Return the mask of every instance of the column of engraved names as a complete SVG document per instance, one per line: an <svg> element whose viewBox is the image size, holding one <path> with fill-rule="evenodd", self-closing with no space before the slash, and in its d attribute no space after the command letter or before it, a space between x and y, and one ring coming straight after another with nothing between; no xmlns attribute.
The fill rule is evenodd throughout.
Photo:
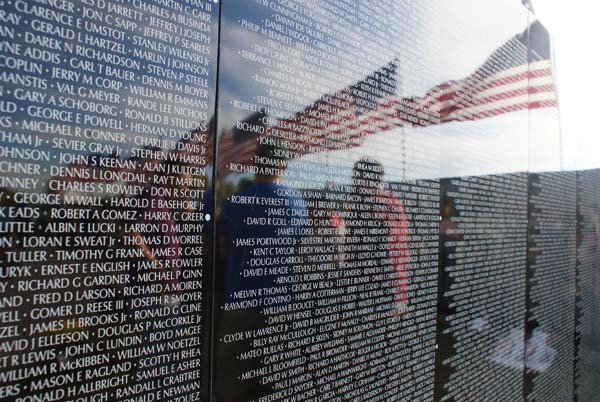
<svg viewBox="0 0 600 402"><path fill-rule="evenodd" d="M372 384L378 384L369 376L376 373L386 377L386 391L373 392L373 395L408 398L431 393L433 362L430 355L435 343L435 331L428 322L435 317L436 289L437 257L438 187L436 182L416 182L404 184L389 183L386 187L395 193L405 205L407 221L412 222L405 234L403 230L391 236L405 236L407 244L402 263L409 276L410 286L407 291L409 310L399 317L395 315L393 291L398 286L397 259L377 250L389 241L389 237L380 238L370 226L377 221L370 209L350 207L355 196L352 188L333 186L326 194L312 201L315 191L293 190L295 194L302 196L310 213L309 224L292 230L281 227L281 233L302 234L287 245L285 238L237 238L235 243L240 245L256 242L249 254L250 267L239 274L246 278L278 273L274 287L232 293L232 301L224 305L225 312L259 305L265 323L264 327L236 333L226 333L221 341L231 343L249 340L251 346L236 357L241 361L258 360L264 366L240 373L240 379L244 381L260 378L262 383L272 384L273 390L269 397L292 397L307 398L319 392L330 397L354 398ZM338 230L330 221L332 204L343 208L339 215L349 226L355 223L367 227L341 239ZM282 207L270 206L276 201L263 198L250 200L232 196L232 202L257 207L268 206L269 216L281 216ZM294 303L286 293L288 288L292 290ZM408 376L416 379L414 383L405 382ZM281 218L268 218L268 225ZM252 219L246 219L249 225L255 224ZM400 337L394 331L402 331Z"/></svg>
<svg viewBox="0 0 600 402"><path fill-rule="evenodd" d="M528 326L525 395L525 400L562 400L573 395L574 322L575 300L576 240L576 174L572 172L550 172L529 175L529 222L530 227L528 279L528 301L527 322Z"/></svg>
<svg viewBox="0 0 600 402"><path fill-rule="evenodd" d="M426 211L420 215L411 210L409 218L424 221L407 242L413 254L409 263L399 256L385 257L388 238L384 227L377 234L374 225L382 225L375 196L366 204L357 203L357 188L324 184L344 180L352 163L332 155L299 160L303 155L352 147L353 127L342 127L338 133L330 131L332 126L341 127L351 116L347 113L355 107L355 98L368 93L370 84L364 79L355 86L351 96L339 89L389 63L393 54L381 40L386 33L376 32L376 44L366 50L346 43L348 33L356 34L355 22L382 19L381 10L362 5L345 9L330 6L310 10L290 2L288 9L273 2L269 9L279 11L258 23L245 17L236 20L256 41L236 53L252 70L251 81L264 86L268 96L229 100L235 109L248 112L266 112L272 117L267 127L247 120L235 126L256 134L257 146L268 145L293 163L293 169L288 169L280 183L289 188L284 192L307 208L308 216L300 228L286 229L294 220L278 218L286 215L287 205L265 208L267 225L279 225L277 243L284 242L287 233L291 248L258 247L272 240L256 239L250 252L254 266L265 267L275 260L270 256L281 254L276 263L289 265L277 272L268 268L242 271L242 276L260 277L278 275L279 293L291 293L286 303L260 309L266 327L244 333L227 333L219 341L229 344L251 344L238 358L253 369L240 372L240 381L265 383L271 392L262 398L288 397L307 398L317 391L332 397L352 398L365 394L375 397L396 396L403 385L403 396L426 394L431 371L423 360L433 349L433 336L419 346L410 330L419 327L422 331L434 318L435 282L431 277L431 264L435 265L437 238L429 223L437 226L437 188L434 183L406 183L404 191L388 182L385 190L399 193L400 202L422 203ZM394 289L398 281L396 267L400 262L415 279L413 289L409 290L409 303L415 311L400 318L394 316ZM234 158L226 167L233 173L263 173L280 168L280 160L257 155L250 162ZM248 292L232 293L232 302L224 305L225 314L265 303L260 296L278 292L275 287L254 292L254 300L248 300ZM391 147L400 147L398 141L380 149L384 142L365 150L367 154L387 156ZM354 236L345 236L340 226L361 224L371 227ZM365 52L385 49L390 58L376 56L379 64L370 62ZM249 204L256 210L276 201L256 199ZM301 39L314 37L319 38L314 48ZM338 19L330 28L320 22L334 17ZM234 243L247 249L252 238ZM235 196L228 199L229 204L241 203L242 199ZM386 375L391 380L383 385L377 374ZM397 24L390 20L389 29L398 30ZM362 54L347 63L354 51ZM303 111L290 118L281 118L297 111ZM328 59L343 61L336 66ZM388 171L391 176L398 177L397 171ZM407 381L408 373L417 381Z"/></svg>
<svg viewBox="0 0 600 402"><path fill-rule="evenodd" d="M598 335L595 331L594 325L594 317L598 314L600 303L594 292L596 288L600 258L600 175L598 170L586 170L577 172L577 272L577 281L575 349L575 364L574 368L575 388L575 394L579 401L591 400L599 392L595 377L600 368L596 361L600 351L598 347Z"/></svg>
<svg viewBox="0 0 600 402"><path fill-rule="evenodd" d="M0 43L5 68L0 75L2 92L1 179L4 226L2 313L12 318L3 322L0 348L5 352L2 395L20 400L27 394L44 399L113 400L144 392L151 398L198 394L201 272L204 249L201 235L206 218L201 213L203 200L206 131L209 108L208 80L211 48L211 14L204 2L170 3L162 5L104 1L35 3L18 1L9 3L2 18L5 24Z"/></svg>
<svg viewBox="0 0 600 402"><path fill-rule="evenodd" d="M441 352L444 359L441 363L450 374L439 399L446 400L453 398L484 399L492 395L504 400L516 400L520 397L522 388L522 372L518 369L522 354L512 352L518 351L517 345L512 345L511 340L516 333L516 339L522 341L522 323L524 319L526 236L526 177L522 174L446 179L443 209L454 208L455 212L443 216L442 231L445 241L442 247L448 252L444 275L447 279L443 297L448 308L447 315L448 326L443 328L443 336L451 338L449 348ZM492 379L499 377L507 379L501 383ZM490 382L480 383L489 378Z"/></svg>
<svg viewBox="0 0 600 402"><path fill-rule="evenodd" d="M330 187L324 197L326 201L307 201L315 216L325 216L309 235L302 237L299 253L308 262L322 262L317 266L308 266L300 272L312 272L304 275L304 283L298 287L301 291L295 297L300 300L311 300L314 304L310 320L304 320L300 326L316 329L312 344L304 350L308 360L307 369L313 373L318 390L329 397L353 398L363 394L374 397L410 399L418 396L425 397L431 392L433 361L430 356L435 344L435 333L428 321L435 317L436 289L430 284L435 283L437 270L437 216L438 190L436 182L415 182L411 183L386 183L386 189L395 194L404 206L406 222L410 222L409 228L399 225L391 229L381 225L376 201L371 205L352 202L356 196L355 189L342 186ZM348 231L345 237L336 239L337 231L327 219L342 218ZM404 278L398 274L400 268L407 274L410 287L401 282ZM399 291L406 291L406 300L397 301L396 296ZM339 212L324 215L318 212L328 208ZM375 375L386 377L386 385L374 379ZM395 248L389 244L402 243L405 247ZM402 211L386 210L391 215ZM278 310L266 310L267 315ZM395 304L408 303L400 308Z"/></svg>
<svg viewBox="0 0 600 402"><path fill-rule="evenodd" d="M249 110L266 107L270 115L275 116L296 112L318 99L323 92L334 91L352 78L368 72L363 58L356 58L353 62L336 66L335 72L324 63L324 56L344 58L351 57L348 49L339 48L347 45L345 36L351 28L347 18L357 18L345 10L328 7L328 13L324 8L308 9L291 3L293 11L300 11L311 19L283 19L275 14L261 26L242 18L237 22L248 31L260 33L268 38L240 51L242 58L266 65L274 64L277 68L257 68L261 73L251 76L258 84L267 85L268 96L257 96L250 102L233 101L234 105ZM332 365L343 359L338 367L347 368L350 355L337 357L332 361L318 351L326 347L334 353L349 349L341 340L332 340L331 334L317 334L337 327L343 307L332 305L343 300L349 303L344 310L353 309L355 297L346 297L339 288L333 288L335 281L340 275L333 260L337 233L330 225L327 216L315 217L313 227L303 228L303 235L299 240L303 243L298 251L291 250L298 258L290 273L298 275L287 280L284 274L278 281L288 281L294 292L295 303L264 309L267 315L279 314L274 317L268 317L266 322L294 322L280 313L299 310L298 319L289 333L272 336L267 340L253 342L256 346L290 340L273 359L281 363L273 364L271 358L267 359L264 373L275 372L258 381L273 383L274 396L284 396L293 391L292 386L302 382L300 390L309 389L301 397L310 397L318 389L328 393L333 387L321 378L317 385L313 373L305 374L306 367L323 368L322 360ZM345 116L331 111L347 105L349 100L332 96L320 102L312 120L322 127L340 122ZM295 123L299 129L311 125L299 119L305 115L292 122L282 119L268 132L274 137L279 136L278 145L288 146L290 140L304 135L305 130L285 129ZM308 174L307 166L302 165L291 179L302 184L313 181L322 186ZM318 200L321 196L311 191L299 195L307 204L309 210L319 209ZM318 152L324 149L322 142L314 142L307 136L299 141L307 144L308 152ZM291 38L303 37L309 39L309 35L318 38L317 46L313 47L301 40L293 47ZM342 18L332 28L323 24L322 20L335 18L335 12ZM332 244L317 249L313 244L319 244L319 237L334 239ZM294 67L291 59L303 55L306 68ZM351 278L357 271L349 271L340 282L350 285L357 280ZM256 381L261 372L242 373L241 379ZM351 378L338 379L336 386L344 386L349 391ZM243 358L259 355L262 350L244 353ZM305 356L311 350L313 362L307 363ZM327 377L329 383L338 377L335 373ZM316 294L331 301L318 300ZM283 6L280 11L290 13ZM262 59L256 55L269 55ZM289 356L299 356L290 361ZM260 138L261 143L270 141ZM340 141L339 148L346 146ZM277 370L278 366L287 370ZM235 164L237 170L240 164Z"/></svg>

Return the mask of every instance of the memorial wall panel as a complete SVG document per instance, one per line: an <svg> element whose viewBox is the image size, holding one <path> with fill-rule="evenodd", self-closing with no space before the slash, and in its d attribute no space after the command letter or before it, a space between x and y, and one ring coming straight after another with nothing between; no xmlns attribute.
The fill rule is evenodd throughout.
<svg viewBox="0 0 600 402"><path fill-rule="evenodd" d="M515 87L527 89L527 78L517 75L527 71L528 15L523 8L507 6L501 14L490 16L486 3L472 8L466 16L458 11L449 11L458 23L444 25L442 29L449 42L466 41L466 47L453 46L442 64L462 79L450 82L450 89L458 94L441 119L446 122L440 128L444 150L441 155L440 254L438 324L435 401L485 400L522 401L525 304L525 275L527 223L528 116L527 107L519 107L511 92ZM483 38L469 35L485 23L489 37ZM457 56L464 62L455 63ZM505 108L512 102L516 107Z"/></svg>
<svg viewBox="0 0 600 402"><path fill-rule="evenodd" d="M441 284L440 305L441 322L438 338L438 373L436 380L441 383L437 388L439 400L485 400L489 399L508 400L522 400L525 303L525 271L527 228L527 174L521 173L478 177L474 176L442 180L442 219L440 237Z"/></svg>
<svg viewBox="0 0 600 402"><path fill-rule="evenodd" d="M600 326L596 317L600 312L600 298L598 294L598 287L600 276L600 171L596 170L577 171L577 262L575 331L575 393L576 401L591 401L600 394L600 388L597 378L597 373L600 369Z"/></svg>
<svg viewBox="0 0 600 402"><path fill-rule="evenodd" d="M435 129L413 129L437 123L437 113L415 103L414 96L423 96L437 83L435 43L430 31L435 30L435 11L428 0L415 5L406 1L340 3L327 0L315 8L302 1L224 1L223 5L220 65L216 200L217 231L215 351L215 398L221 400L400 400L431 399L433 393L437 280L439 181L438 149Z"/></svg>
<svg viewBox="0 0 600 402"><path fill-rule="evenodd" d="M208 393L207 294L211 282L205 282L211 248L206 242L211 217L204 213L205 192L210 184L210 122L214 109L219 5L207 1L161 2L88 0L84 1L17 1L2 2L0 40L2 68L0 72L0 158L1 235L0 300L0 399L17 401L200 400L200 392Z"/></svg>
<svg viewBox="0 0 600 402"><path fill-rule="evenodd" d="M561 135L556 96L546 97L540 96L540 90L546 86L554 88L554 73L551 60L551 43L549 33L541 24L535 22L530 25L528 54L529 70L529 132L530 152L529 156L528 223L527 306L526 344L524 398L528 401L552 401L573 400L573 372L575 320L577 200L577 178L575 172L561 172L562 162Z"/></svg>
<svg viewBox="0 0 600 402"><path fill-rule="evenodd" d="M576 223L576 174L571 172L530 173L529 180L529 215L527 315L527 342L526 357L525 398L529 401L560 401L571 398L573 394L574 320L575 305Z"/></svg>
<svg viewBox="0 0 600 402"><path fill-rule="evenodd" d="M558 106L549 33L519 1L301 0L2 0L0 16L0 401L28 401L347 401L597 401L600 372L600 170L564 172Z"/></svg>

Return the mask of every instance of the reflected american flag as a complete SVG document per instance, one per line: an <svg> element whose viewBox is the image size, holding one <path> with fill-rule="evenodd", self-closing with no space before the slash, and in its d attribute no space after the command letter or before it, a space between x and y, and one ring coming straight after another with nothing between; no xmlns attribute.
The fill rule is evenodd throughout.
<svg viewBox="0 0 600 402"><path fill-rule="evenodd" d="M257 113L243 121L252 125L260 125L264 131L259 134L246 132L235 128L225 131L219 140L218 171L227 173L229 164L234 162L245 165L253 165L256 154L256 147L262 137L274 138L282 147L287 148L292 159L317 152L348 149L361 146L368 137L403 126L422 127L452 122L480 120L517 111L557 107L557 97L554 81L548 34L540 23L535 21L525 31L514 36L493 52L476 71L463 79L447 81L432 88L422 97L398 97L398 60L393 61L373 72L363 79L333 94L324 95L310 106L291 117L277 120L271 127L262 123L264 115Z"/></svg>
<svg viewBox="0 0 600 402"><path fill-rule="evenodd" d="M499 48L471 75L461 80L446 82L433 89L424 97L418 100L418 108L439 113L441 123L460 121L478 120L526 109L548 108L557 106L557 96L553 78L550 49L547 31L537 20L524 32L514 36Z"/></svg>

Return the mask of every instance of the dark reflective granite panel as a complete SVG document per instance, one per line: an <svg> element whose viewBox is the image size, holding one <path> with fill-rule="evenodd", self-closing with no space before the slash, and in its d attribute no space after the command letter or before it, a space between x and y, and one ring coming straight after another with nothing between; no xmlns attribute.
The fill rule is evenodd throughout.
<svg viewBox="0 0 600 402"><path fill-rule="evenodd" d="M527 176L524 172L504 175L474 176L442 180L442 217L440 235L440 295L436 400L462 400L470 398L485 400L500 395L502 400L521 400L523 371L525 300L525 271L527 228Z"/></svg>
<svg viewBox="0 0 600 402"><path fill-rule="evenodd" d="M490 13L489 4L482 3L473 7L466 13L454 9L454 4L445 6L451 19L443 24L444 42L452 44L442 62L452 80L441 85L450 100L442 108L440 134L443 152L441 152L440 256L435 401L488 400L522 401L525 304L525 275L527 223L528 116L527 93L528 86L527 69L528 20L526 11L517 4L512 7L508 5L496 14ZM487 35L473 35L482 29L483 24Z"/></svg>
<svg viewBox="0 0 600 402"><path fill-rule="evenodd" d="M600 385L597 380L597 376L600 371L600 326L597 318L600 313L600 295L598 294L600 274L600 171L596 169L577 172L578 187L577 192L577 264L575 332L575 393L576 401L593 401L600 393Z"/></svg>
<svg viewBox="0 0 600 402"><path fill-rule="evenodd" d="M528 231L526 344L524 398L528 401L556 401L573 400L575 310L576 302L576 286L577 177L575 172L562 172L561 134L556 97L546 96L544 89L549 88L555 91L550 37L546 29L536 21L530 25L528 54L529 70L529 148Z"/></svg>
<svg viewBox="0 0 600 402"><path fill-rule="evenodd" d="M211 248L207 241L211 219L204 206L211 177L211 118L214 112L218 5L211 1L23 1L2 1L0 37L0 195L1 199L0 306L0 400L39 401L199 400L208 393L207 295L204 269L208 266Z"/></svg>
<svg viewBox="0 0 600 402"><path fill-rule="evenodd" d="M216 400L400 400L431 399L433 395L437 285L439 179L438 111L426 103L435 99L438 83L437 12L433 2L386 1L382 3L327 1L313 4L301 1L225 1L222 5L216 200L217 237L214 393Z"/></svg>
<svg viewBox="0 0 600 402"><path fill-rule="evenodd" d="M526 354L525 398L529 401L557 401L570 400L573 394L574 325L575 300L576 238L576 172L547 172L545 173L531 173L529 177L529 230L528 253L527 341Z"/></svg>

